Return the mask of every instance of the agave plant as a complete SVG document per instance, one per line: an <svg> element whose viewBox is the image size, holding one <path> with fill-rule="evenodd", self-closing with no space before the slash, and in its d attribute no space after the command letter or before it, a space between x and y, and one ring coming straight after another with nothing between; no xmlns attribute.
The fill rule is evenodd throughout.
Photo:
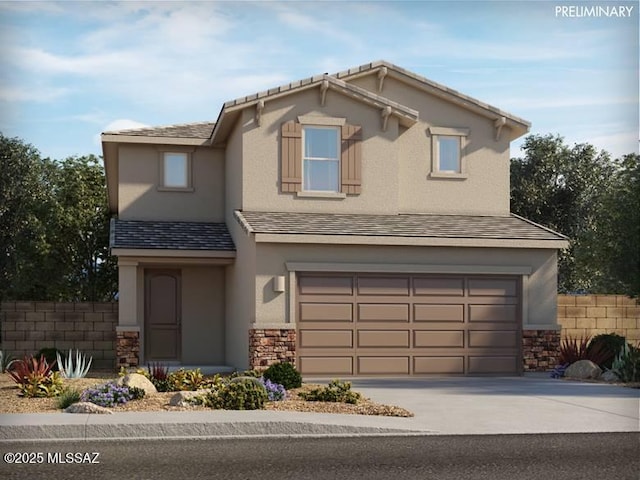
<svg viewBox="0 0 640 480"><path fill-rule="evenodd" d="M11 369L13 364L16 362L16 359L11 355L1 350L0 351L0 373L5 373Z"/></svg>
<svg viewBox="0 0 640 480"><path fill-rule="evenodd" d="M84 378L87 374L91 366L92 361L92 357L89 358L88 363L85 355L78 350L76 350L75 359L75 363L73 360L72 350L70 348L69 353L64 362L62 360L59 353L56 353L60 374L65 378Z"/></svg>

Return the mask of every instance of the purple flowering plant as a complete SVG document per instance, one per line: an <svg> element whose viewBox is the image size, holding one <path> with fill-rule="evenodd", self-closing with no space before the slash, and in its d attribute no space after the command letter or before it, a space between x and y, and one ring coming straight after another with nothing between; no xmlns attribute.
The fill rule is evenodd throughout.
<svg viewBox="0 0 640 480"><path fill-rule="evenodd" d="M134 398L128 387L124 386L119 386L114 383L110 382L102 385L84 390L81 395L81 401L86 402L90 402L103 407L110 407L123 404Z"/></svg>
<svg viewBox="0 0 640 480"><path fill-rule="evenodd" d="M274 382L261 376L259 379L262 384L266 389L269 401L280 401L286 399L286 390L283 385Z"/></svg>

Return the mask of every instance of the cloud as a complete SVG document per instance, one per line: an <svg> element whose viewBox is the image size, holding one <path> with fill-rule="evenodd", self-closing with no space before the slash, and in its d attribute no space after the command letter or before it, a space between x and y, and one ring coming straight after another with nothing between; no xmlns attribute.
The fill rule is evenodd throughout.
<svg viewBox="0 0 640 480"><path fill-rule="evenodd" d="M125 130L135 129L148 128L149 125L134 120L128 119L117 119L112 121L105 126L102 131L105 132L111 132Z"/></svg>
<svg viewBox="0 0 640 480"><path fill-rule="evenodd" d="M37 102L41 103L53 101L65 96L70 92L69 88L49 86L46 85L35 88L25 86L9 85L0 85L0 101L7 102Z"/></svg>

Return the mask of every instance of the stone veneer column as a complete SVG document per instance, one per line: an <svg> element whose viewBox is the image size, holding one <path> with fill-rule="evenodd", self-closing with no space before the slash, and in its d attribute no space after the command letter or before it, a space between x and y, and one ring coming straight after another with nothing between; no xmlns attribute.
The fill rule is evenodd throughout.
<svg viewBox="0 0 640 480"><path fill-rule="evenodd" d="M553 369L557 365L560 351L561 334L561 330L523 330L523 359L525 372L545 372Z"/></svg>
<svg viewBox="0 0 640 480"><path fill-rule="evenodd" d="M296 346L296 329L272 329L274 328L260 329L249 329L249 365L251 369L262 370L275 363L280 362L287 362L295 364Z"/></svg>
<svg viewBox="0 0 640 480"><path fill-rule="evenodd" d="M140 334L139 329L135 330L134 327L116 327L116 348L117 368L123 368L139 367L140 339Z"/></svg>

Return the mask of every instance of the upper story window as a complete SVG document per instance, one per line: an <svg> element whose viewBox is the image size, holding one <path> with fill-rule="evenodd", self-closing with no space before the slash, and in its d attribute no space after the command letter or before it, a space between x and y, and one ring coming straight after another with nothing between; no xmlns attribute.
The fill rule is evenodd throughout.
<svg viewBox="0 0 640 480"><path fill-rule="evenodd" d="M164 189L179 190L191 190L191 163L190 154L186 152L174 152L166 151L161 153L161 183L160 188Z"/></svg>
<svg viewBox="0 0 640 480"><path fill-rule="evenodd" d="M310 197L343 199L350 195L360 195L362 186L362 127L347 124L345 118L329 117L314 115L298 116L297 121L289 121L281 124L280 165L280 188L283 193L294 193L300 197Z"/></svg>
<svg viewBox="0 0 640 480"><path fill-rule="evenodd" d="M340 162L339 153L340 131L337 127L309 126L304 125L303 130L303 191L334 192L340 192Z"/></svg>
<svg viewBox="0 0 640 480"><path fill-rule="evenodd" d="M463 179L467 177L465 153L466 140L469 134L469 130L465 128L456 128L430 127L429 131L432 138L432 168L430 177L451 178Z"/></svg>

